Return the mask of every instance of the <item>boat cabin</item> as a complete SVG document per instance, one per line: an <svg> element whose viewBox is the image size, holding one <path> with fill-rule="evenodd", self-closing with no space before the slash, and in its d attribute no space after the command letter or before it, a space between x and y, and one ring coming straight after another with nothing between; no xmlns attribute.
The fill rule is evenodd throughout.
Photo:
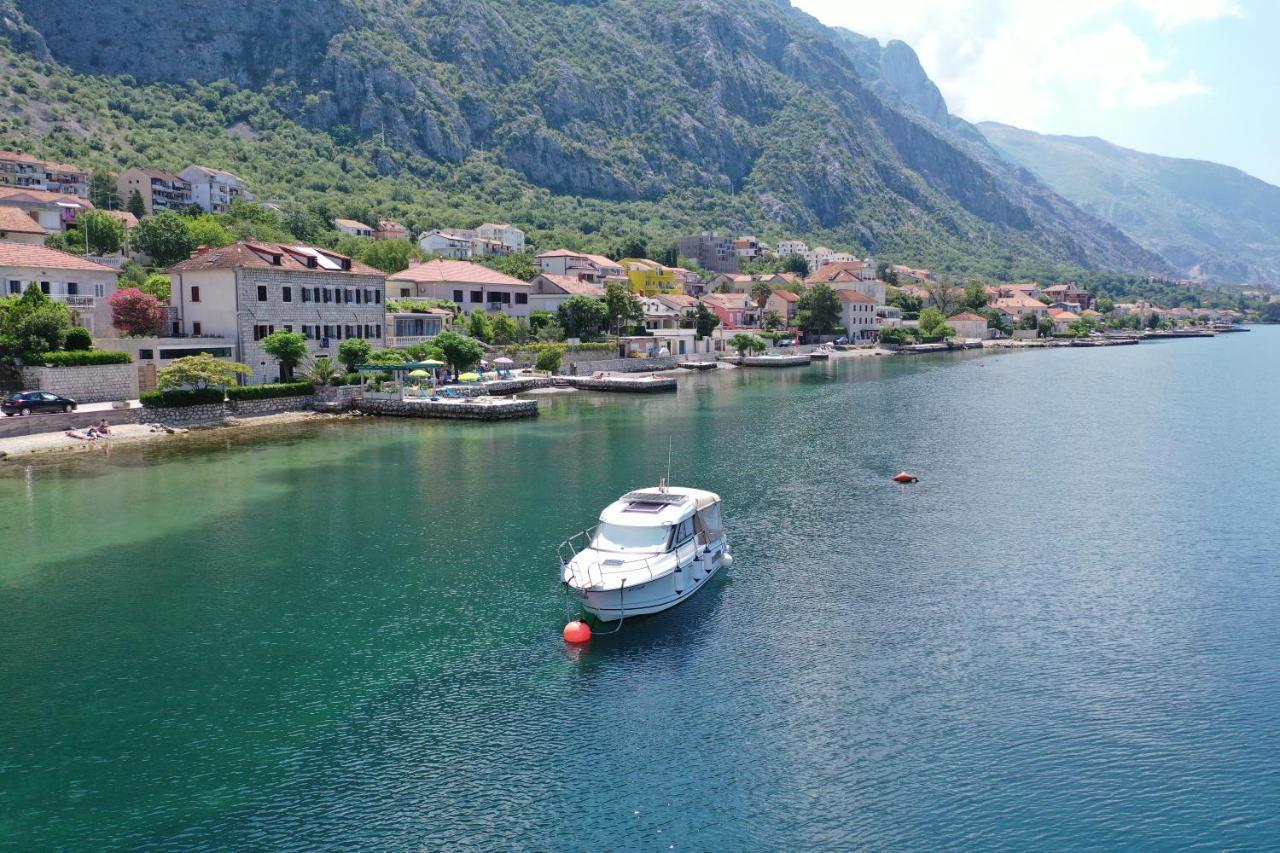
<svg viewBox="0 0 1280 853"><path fill-rule="evenodd" d="M598 551L629 554L639 553L658 554L676 550L696 540L698 544L707 544L720 538L723 533L719 496L710 492L689 488L671 487L664 490L631 492L607 507L602 513L592 541L592 548Z"/></svg>

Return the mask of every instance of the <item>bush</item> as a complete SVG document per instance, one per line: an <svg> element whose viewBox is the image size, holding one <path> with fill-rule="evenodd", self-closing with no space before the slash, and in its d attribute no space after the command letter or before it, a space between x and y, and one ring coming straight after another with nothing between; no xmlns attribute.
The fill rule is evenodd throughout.
<svg viewBox="0 0 1280 853"><path fill-rule="evenodd" d="M552 373L557 372L561 366L563 354L566 348L562 345L553 345L545 348L537 355L535 362L535 369Z"/></svg>
<svg viewBox="0 0 1280 853"><path fill-rule="evenodd" d="M249 400L304 396L314 394L314 386L308 382L293 382L246 386L236 386L227 389L227 397L232 400Z"/></svg>
<svg viewBox="0 0 1280 853"><path fill-rule="evenodd" d="M222 388L203 388L201 389L180 389L144 392L140 396L141 401L144 406L164 408L171 408L222 403L224 398Z"/></svg>
<svg viewBox="0 0 1280 853"><path fill-rule="evenodd" d="M39 361L49 367L65 367L88 366L119 364L128 364L132 362L132 358L128 353L109 351L75 350L65 351L46 352L39 356Z"/></svg>
<svg viewBox="0 0 1280 853"><path fill-rule="evenodd" d="M92 337L88 330L79 326L73 326L67 330L64 341L64 348L69 351L89 351L92 347Z"/></svg>

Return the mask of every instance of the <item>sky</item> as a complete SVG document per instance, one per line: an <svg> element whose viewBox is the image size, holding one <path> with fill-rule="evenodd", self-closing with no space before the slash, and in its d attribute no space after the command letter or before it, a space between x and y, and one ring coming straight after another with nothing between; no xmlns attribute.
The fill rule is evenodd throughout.
<svg viewBox="0 0 1280 853"><path fill-rule="evenodd" d="M859 0L792 0L793 5L827 23L882 40L901 39L912 46L954 113L973 122L991 120L1045 133L1097 136L1129 148L1171 156L1197 158L1234 166L1275 185L1280 182L1280 0Z"/></svg>

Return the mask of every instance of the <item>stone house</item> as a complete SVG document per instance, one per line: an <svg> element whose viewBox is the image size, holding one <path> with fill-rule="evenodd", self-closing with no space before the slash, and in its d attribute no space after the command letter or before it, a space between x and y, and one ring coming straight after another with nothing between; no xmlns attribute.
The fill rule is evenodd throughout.
<svg viewBox="0 0 1280 853"><path fill-rule="evenodd" d="M841 289L836 291L841 307L841 321L847 335L851 341L877 340L881 326L881 320L876 311L877 303L875 299L854 289Z"/></svg>
<svg viewBox="0 0 1280 853"><path fill-rule="evenodd" d="M955 331L955 337L965 339L985 339L990 337L987 318L976 313L965 311L947 318L947 322Z"/></svg>
<svg viewBox="0 0 1280 853"><path fill-rule="evenodd" d="M36 245L0 240L0 283L3 287L2 296L21 295L32 281L51 299L64 303L72 311L76 321L98 337L114 336L108 299L116 291L119 272L113 268L99 264L79 256Z"/></svg>
<svg viewBox="0 0 1280 853"><path fill-rule="evenodd" d="M277 361L263 350L260 341L276 331L298 332L306 338L312 355L336 357L338 344L346 338L367 339L376 349L386 345L385 274L356 260L322 249L309 246L242 242L203 251L169 269L173 285L170 301L175 314L169 334L182 337L214 336L235 341L235 359L253 367L252 382L273 382L280 376Z"/></svg>

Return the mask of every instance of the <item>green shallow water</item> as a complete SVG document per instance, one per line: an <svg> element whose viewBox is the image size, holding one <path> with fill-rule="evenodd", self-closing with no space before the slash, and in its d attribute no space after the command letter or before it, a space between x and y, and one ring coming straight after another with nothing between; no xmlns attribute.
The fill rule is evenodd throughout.
<svg viewBox="0 0 1280 853"><path fill-rule="evenodd" d="M1280 529L1280 329L1114 349L840 361L801 369L688 376L675 396L546 395L538 421L486 425L377 420L301 426L268 435L218 433L0 472L0 846L14 849L424 847L624 849L830 847L1274 846L1279 844L1280 592L1276 539ZM586 525L616 495L662 477L671 440L675 479L721 492L737 564L689 604L572 652L558 638L570 607L557 584L553 544ZM923 477L910 489L887 482L902 467Z"/></svg>

